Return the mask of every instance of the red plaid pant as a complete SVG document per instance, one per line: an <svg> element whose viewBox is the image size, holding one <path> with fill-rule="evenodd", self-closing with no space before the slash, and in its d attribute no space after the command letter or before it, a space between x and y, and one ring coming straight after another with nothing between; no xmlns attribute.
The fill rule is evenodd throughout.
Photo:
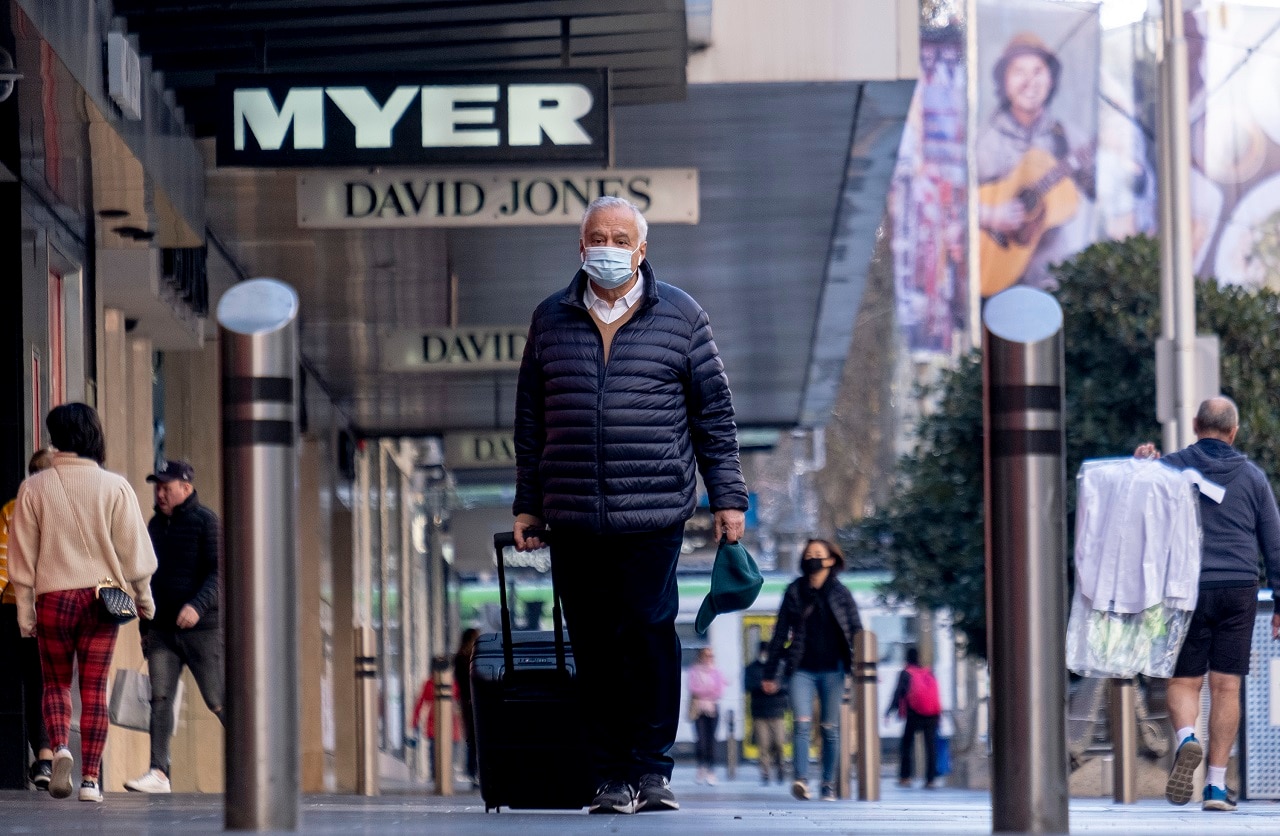
<svg viewBox="0 0 1280 836"><path fill-rule="evenodd" d="M42 709L51 747L55 749L68 745L72 708L70 691L74 659L78 664L82 708L80 721L82 772L86 777L100 777L101 760L108 730L106 684L119 626L101 618L94 587L45 593L37 598L37 632L44 682Z"/></svg>

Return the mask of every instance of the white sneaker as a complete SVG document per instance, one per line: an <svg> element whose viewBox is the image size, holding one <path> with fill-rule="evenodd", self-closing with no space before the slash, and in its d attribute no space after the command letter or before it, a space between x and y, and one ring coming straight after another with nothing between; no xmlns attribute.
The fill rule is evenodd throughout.
<svg viewBox="0 0 1280 836"><path fill-rule="evenodd" d="M79 792L79 800L83 802L90 802L101 803L103 800L103 795L100 787L96 781L92 779L87 779L82 782Z"/></svg>
<svg viewBox="0 0 1280 836"><path fill-rule="evenodd" d="M127 791L158 794L166 794L171 792L171 781L162 771L156 769L152 769L143 775L127 782L123 785Z"/></svg>
<svg viewBox="0 0 1280 836"><path fill-rule="evenodd" d="M69 797L72 793L72 771L74 760L69 750L65 748L59 748L54 754L52 761L52 775L49 786L49 792L52 797L61 799Z"/></svg>

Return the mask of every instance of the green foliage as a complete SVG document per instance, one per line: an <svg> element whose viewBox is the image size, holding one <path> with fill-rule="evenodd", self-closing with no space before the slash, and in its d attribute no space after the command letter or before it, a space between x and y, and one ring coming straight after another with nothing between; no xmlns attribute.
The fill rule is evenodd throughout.
<svg viewBox="0 0 1280 836"><path fill-rule="evenodd" d="M895 491L887 506L852 530L854 552L879 553L893 575L883 591L888 597L910 601L923 608L951 608L955 626L985 648L985 626L982 499L982 419L980 355L976 352L964 357L956 368L944 373L935 391L941 396L935 410L920 423L915 454L902 457ZM924 390L919 396L926 397L933 393Z"/></svg>
<svg viewBox="0 0 1280 836"><path fill-rule="evenodd" d="M924 608L950 607L956 627L970 637L970 651L985 656L985 578L983 546L981 364L977 351L944 376L930 393L939 396L939 407L919 424L916 450L900 460L897 482L889 504L850 531L851 548L880 556L894 575L883 591L888 597L911 601ZM1155 342L1160 332L1158 243L1147 236L1093 245L1056 270L1060 288L1056 295L1064 310L1067 474L1074 475L1084 459L1128 454L1143 441L1161 442L1160 428L1155 418ZM1270 476L1274 489L1280 476L1280 296L1271 291L1246 291L1209 282L1197 286L1197 328L1220 336L1221 389L1241 407L1241 430L1236 444ZM1069 513L1074 503L1074 478L1068 478Z"/></svg>

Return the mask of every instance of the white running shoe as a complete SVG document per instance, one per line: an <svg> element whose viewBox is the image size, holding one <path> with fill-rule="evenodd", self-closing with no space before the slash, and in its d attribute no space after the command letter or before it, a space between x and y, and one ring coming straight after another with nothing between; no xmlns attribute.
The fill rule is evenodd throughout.
<svg viewBox="0 0 1280 836"><path fill-rule="evenodd" d="M59 748L54 754L52 761L52 775L49 786L49 792L52 797L61 799L69 797L73 792L72 779L72 770L74 762L73 756L67 748Z"/></svg>
<svg viewBox="0 0 1280 836"><path fill-rule="evenodd" d="M82 782L79 792L79 800L83 802L92 802L99 803L103 802L103 795L99 784L94 779L87 779Z"/></svg>
<svg viewBox="0 0 1280 836"><path fill-rule="evenodd" d="M171 793L171 781L164 773L157 769L151 769L147 773L124 784L126 790L134 792L161 794Z"/></svg>

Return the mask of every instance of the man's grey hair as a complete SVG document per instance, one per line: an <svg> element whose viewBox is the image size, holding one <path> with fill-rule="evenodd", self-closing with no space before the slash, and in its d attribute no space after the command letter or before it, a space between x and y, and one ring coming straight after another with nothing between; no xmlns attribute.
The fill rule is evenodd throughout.
<svg viewBox="0 0 1280 836"><path fill-rule="evenodd" d="M606 195L597 198L590 203L584 211L580 226L580 238L585 239L586 226L589 218L596 210L616 208L625 208L630 210L634 215L640 240L636 242L636 246L647 241L648 223L638 206L624 198Z"/></svg>
<svg viewBox="0 0 1280 836"><path fill-rule="evenodd" d="M1239 415L1237 405L1228 397L1220 395L1203 401L1195 417L1195 424L1202 433L1206 432L1226 436L1236 430L1239 422Z"/></svg>

